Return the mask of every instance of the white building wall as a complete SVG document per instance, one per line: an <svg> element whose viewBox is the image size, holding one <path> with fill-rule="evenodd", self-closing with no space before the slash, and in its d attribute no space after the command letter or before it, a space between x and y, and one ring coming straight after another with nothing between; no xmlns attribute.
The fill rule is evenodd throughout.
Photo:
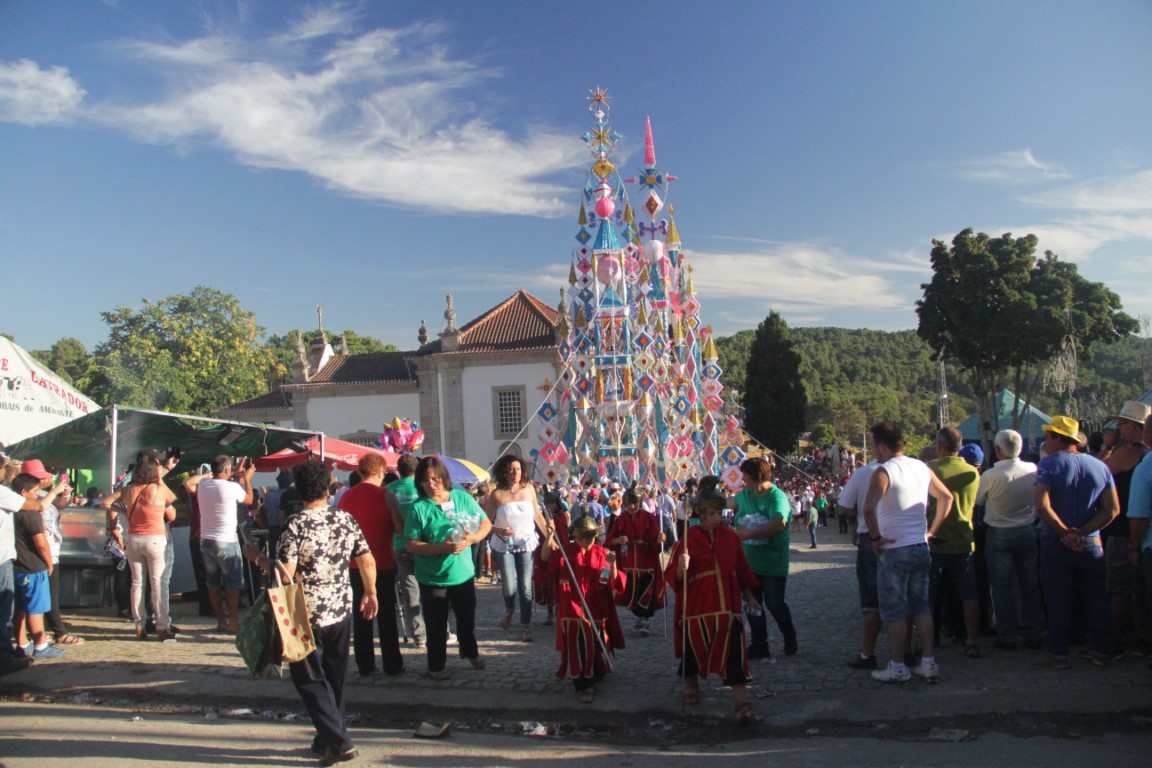
<svg viewBox="0 0 1152 768"><path fill-rule="evenodd" d="M464 458L487 468L500 456L499 450L507 439L495 437L492 390L497 387L524 386L525 422L531 421L518 440L525 458L529 458L529 451L537 446L537 433L540 427L534 417L546 394L537 389L546 379L553 380L555 376L555 367L546 363L529 363L525 364L466 367L463 372L464 420L466 452Z"/></svg>
<svg viewBox="0 0 1152 768"><path fill-rule="evenodd" d="M307 403L307 414L308 428L318 430L334 437L363 430L380 433L386 420L390 422L395 417L419 421L419 396L416 392L391 395L371 395L310 398Z"/></svg>

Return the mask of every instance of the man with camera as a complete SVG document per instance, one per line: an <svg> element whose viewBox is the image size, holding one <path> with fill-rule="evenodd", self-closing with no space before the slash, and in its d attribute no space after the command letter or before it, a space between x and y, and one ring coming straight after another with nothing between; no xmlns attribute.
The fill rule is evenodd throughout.
<svg viewBox="0 0 1152 768"><path fill-rule="evenodd" d="M251 460L242 457L234 469L231 456L219 455L211 463L212 477L200 480L196 487L201 519L201 550L204 562L206 583L212 608L217 620L217 630L235 634L238 630L239 596L244 583L244 568L237 528L240 521L238 504L250 505L253 499L251 478L256 470ZM224 614L220 593L223 589L227 605L227 621Z"/></svg>

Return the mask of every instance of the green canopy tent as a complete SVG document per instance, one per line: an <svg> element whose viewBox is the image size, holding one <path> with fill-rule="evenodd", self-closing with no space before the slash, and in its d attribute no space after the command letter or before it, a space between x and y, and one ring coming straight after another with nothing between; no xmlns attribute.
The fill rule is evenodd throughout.
<svg viewBox="0 0 1152 768"><path fill-rule="evenodd" d="M1023 437L1024 445L1023 453L1038 451L1044 436L1042 427L1050 422L1050 417L1031 405L1027 405L1009 390L1005 388L996 397L995 428L993 432L1013 428L1013 409L1019 411L1019 426L1017 430ZM981 442L981 435L979 413L976 412L958 426L964 442Z"/></svg>
<svg viewBox="0 0 1152 768"><path fill-rule="evenodd" d="M195 467L221 454L258 458L288 448L304 450L306 441L319 433L311 431L114 406L90 413L9 446L5 452L17 459L40 459L48 466L92 469L108 467L114 478L135 460L137 452L144 448L163 450L168 447L180 447L182 468Z"/></svg>

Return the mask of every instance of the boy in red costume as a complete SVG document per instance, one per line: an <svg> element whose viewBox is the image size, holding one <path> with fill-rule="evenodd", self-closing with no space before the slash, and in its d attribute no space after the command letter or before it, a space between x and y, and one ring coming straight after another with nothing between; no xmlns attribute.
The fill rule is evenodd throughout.
<svg viewBox="0 0 1152 768"><path fill-rule="evenodd" d="M605 537L605 544L617 554L619 566L627 576L627 591L617 597L617 604L628 608L637 618L634 630L645 636L649 635L649 620L656 611L664 607L665 584L660 557L664 535L661 531L658 518L642 510L640 495L633 487L623 494L623 512L615 518Z"/></svg>
<svg viewBox="0 0 1152 768"><path fill-rule="evenodd" d="M744 553L740 539L732 530L722 525L722 516L726 503L725 495L717 489L701 490L695 502L700 524L687 530L687 534L672 550L666 575L676 595L675 614L677 627L674 640L676 656L681 659L680 672L684 680L684 702L695 705L699 695L699 679L712 674L721 676L734 693L736 722L750 723L760 719L747 698L746 683L751 680L742 612L742 597L748 602L749 610L763 610L753 598L750 591L758 581Z"/></svg>
<svg viewBox="0 0 1152 768"><path fill-rule="evenodd" d="M616 554L595 543L599 530L592 517L583 517L574 524L572 531L574 541L561 543L562 551L553 548L553 541L542 547L542 560L546 563L549 578L556 587L556 646L561 654L561 666L555 675L571 679L582 703L592 703L595 692L595 686L610 669L604 653L625 646L612 594L624 592L625 576L616 568Z"/></svg>

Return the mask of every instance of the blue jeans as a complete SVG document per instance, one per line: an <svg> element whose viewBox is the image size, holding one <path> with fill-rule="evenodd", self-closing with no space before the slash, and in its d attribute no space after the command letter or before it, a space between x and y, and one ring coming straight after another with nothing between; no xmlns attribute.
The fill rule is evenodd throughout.
<svg viewBox="0 0 1152 768"><path fill-rule="evenodd" d="M529 551L515 553L497 553L501 562L501 585L507 612L511 613L515 605L517 594L519 595L520 624L524 627L530 626L533 607L533 553Z"/></svg>
<svg viewBox="0 0 1152 768"><path fill-rule="evenodd" d="M1043 617L1040 598L1038 545L1034 525L1015 527L988 527L986 531L986 560L992 592L998 641L1015 642L1017 628L1022 617L1024 624L1024 637L1027 642L1040 642L1043 626Z"/></svg>
<svg viewBox="0 0 1152 768"><path fill-rule="evenodd" d="M0 564L0 666L7 666L14 658L12 618L13 620L15 588L13 569L13 560L8 560Z"/></svg>
<svg viewBox="0 0 1152 768"><path fill-rule="evenodd" d="M931 605L929 597L929 579L931 567L931 557L926 543L881 550L878 556L878 594L882 621L905 621L909 615L931 614Z"/></svg>
<svg viewBox="0 0 1152 768"><path fill-rule="evenodd" d="M808 526L808 530L810 537L810 541L811 547L817 547L816 529L817 525L811 522Z"/></svg>
<svg viewBox="0 0 1152 768"><path fill-rule="evenodd" d="M785 600L787 576L772 576L757 574L758 585L750 590L753 595L773 617L783 636L786 653L795 653L797 638L790 609ZM758 616L748 615L750 630L750 648L757 651L768 652L767 618L762 614Z"/></svg>
<svg viewBox="0 0 1152 768"><path fill-rule="evenodd" d="M1115 649L1115 639L1108 598L1105 586L1105 563L1098 537L1096 546L1075 553L1057 544L1041 548L1039 561L1042 588L1048 610L1049 628L1049 651L1056 656L1067 656L1069 652L1069 636L1072 620L1073 590L1078 588L1087 609L1089 630L1094 650L1100 654L1111 655Z"/></svg>

